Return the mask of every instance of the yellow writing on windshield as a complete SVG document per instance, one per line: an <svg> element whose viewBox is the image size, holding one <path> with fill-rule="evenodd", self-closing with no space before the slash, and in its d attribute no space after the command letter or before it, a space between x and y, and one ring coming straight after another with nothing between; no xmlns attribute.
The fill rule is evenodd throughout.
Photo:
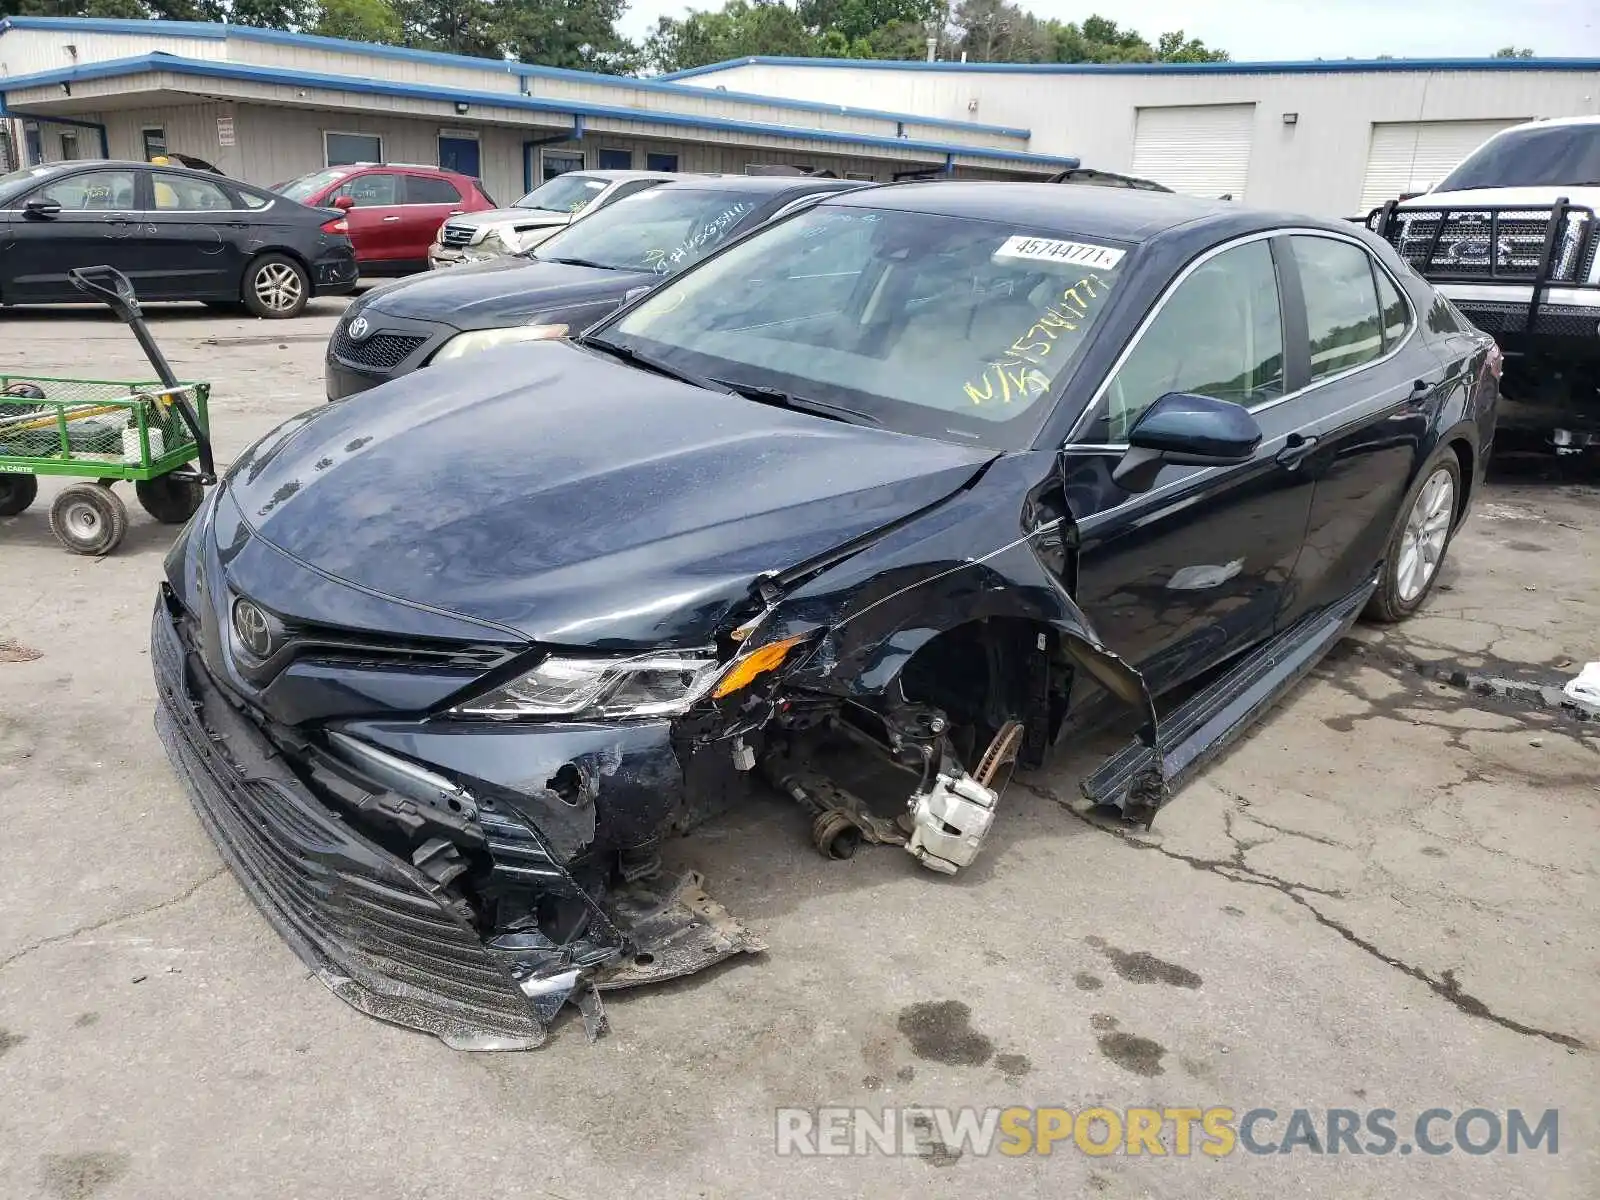
<svg viewBox="0 0 1600 1200"><path fill-rule="evenodd" d="M1055 372L1047 369L1048 361L1061 335L1076 333L1082 322L1110 288L1110 282L1096 274L1090 274L1063 289L1059 296L1038 313L1032 323L998 356L989 360L977 380L962 383L964 394L976 405L1031 399L1047 391ZM1055 358L1062 366L1070 351Z"/></svg>

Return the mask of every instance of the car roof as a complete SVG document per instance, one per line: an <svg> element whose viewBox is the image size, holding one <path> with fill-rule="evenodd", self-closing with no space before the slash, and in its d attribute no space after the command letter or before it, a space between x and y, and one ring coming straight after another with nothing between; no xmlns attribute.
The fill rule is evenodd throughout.
<svg viewBox="0 0 1600 1200"><path fill-rule="evenodd" d="M640 179L659 179L672 180L680 177L679 173L643 170L615 169L580 169L569 172L570 174L613 182Z"/></svg>
<svg viewBox="0 0 1600 1200"><path fill-rule="evenodd" d="M179 163L157 164L145 161L126 159L75 159L45 164L40 164L38 168L23 168L33 170L42 170L39 179L51 174L63 174L74 170L97 169L147 169L190 176L214 182L220 178L232 183L240 182L208 171L187 167Z"/></svg>
<svg viewBox="0 0 1600 1200"><path fill-rule="evenodd" d="M793 191L839 191L852 190L866 186L863 182L814 176L796 175L769 176L765 175L708 174L688 177L679 176L661 187L670 190L721 191L737 191L743 193L767 193L778 195Z"/></svg>
<svg viewBox="0 0 1600 1200"><path fill-rule="evenodd" d="M1199 231L1214 225L1219 238L1283 225L1349 231L1347 225L1301 215L1255 210L1234 202L1131 189L1057 185L1049 183L923 181L881 186L828 199L825 204L883 208L991 220L1024 228L1053 227L1072 234L1140 244L1179 227Z"/></svg>

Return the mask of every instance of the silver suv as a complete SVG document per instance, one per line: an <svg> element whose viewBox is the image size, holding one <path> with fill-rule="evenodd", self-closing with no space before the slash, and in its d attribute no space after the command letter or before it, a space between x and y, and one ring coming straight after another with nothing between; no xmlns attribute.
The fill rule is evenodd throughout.
<svg viewBox="0 0 1600 1200"><path fill-rule="evenodd" d="M428 253L429 266L433 269L492 259L530 249L582 216L605 207L623 197L684 176L676 173L623 170L597 170L567 172L546 181L507 208L476 212L451 218L441 226Z"/></svg>

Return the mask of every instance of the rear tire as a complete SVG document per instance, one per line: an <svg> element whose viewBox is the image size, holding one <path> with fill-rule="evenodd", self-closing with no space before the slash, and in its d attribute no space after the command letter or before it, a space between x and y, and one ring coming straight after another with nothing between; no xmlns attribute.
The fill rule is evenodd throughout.
<svg viewBox="0 0 1600 1200"><path fill-rule="evenodd" d="M83 555L99 557L110 553L121 541L126 533L128 517L127 510L120 497L110 489L91 484L77 484L64 489L52 504L49 521L51 531L67 550Z"/></svg>
<svg viewBox="0 0 1600 1200"><path fill-rule="evenodd" d="M184 524L199 507L204 497L204 486L196 479L163 475L146 481L142 480L135 483L136 496L144 510L159 522L174 525Z"/></svg>
<svg viewBox="0 0 1600 1200"><path fill-rule="evenodd" d="M1387 625L1409 618L1422 606L1434 587L1455 528L1455 519L1462 493L1460 464L1454 452L1447 448L1434 458L1419 474L1400 509L1401 515L1388 544L1379 583L1364 612L1365 619Z"/></svg>
<svg viewBox="0 0 1600 1200"><path fill-rule="evenodd" d="M245 270L242 291L243 304L252 315L267 319L286 319L299 316L304 310L310 295L310 282L305 270L295 260L279 254L266 254L252 261Z"/></svg>
<svg viewBox="0 0 1600 1200"><path fill-rule="evenodd" d="M38 487L36 477L32 475L0 474L0 517L8 517L18 515L27 509L36 498Z"/></svg>

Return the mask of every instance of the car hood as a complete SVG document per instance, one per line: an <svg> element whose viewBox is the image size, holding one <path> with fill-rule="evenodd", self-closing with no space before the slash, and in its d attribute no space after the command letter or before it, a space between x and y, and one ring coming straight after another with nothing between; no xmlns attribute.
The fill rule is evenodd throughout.
<svg viewBox="0 0 1600 1200"><path fill-rule="evenodd" d="M538 209L512 207L474 212L450 219L449 223L480 228L507 226L515 228L529 228L566 225L572 221L574 214Z"/></svg>
<svg viewBox="0 0 1600 1200"><path fill-rule="evenodd" d="M372 596L487 623L535 641L602 648L707 644L759 575L791 567L928 507L964 487L996 452L836 422L705 390L626 366L562 341L497 348L438 372L419 372L288 423L242 457L229 476L226 489L254 533L317 579L336 579Z"/></svg>
<svg viewBox="0 0 1600 1200"><path fill-rule="evenodd" d="M421 274L381 291L359 310L370 319L375 314L439 321L464 329L515 324L537 313L596 300L619 299L631 288L656 281L654 274L610 270L508 257Z"/></svg>

